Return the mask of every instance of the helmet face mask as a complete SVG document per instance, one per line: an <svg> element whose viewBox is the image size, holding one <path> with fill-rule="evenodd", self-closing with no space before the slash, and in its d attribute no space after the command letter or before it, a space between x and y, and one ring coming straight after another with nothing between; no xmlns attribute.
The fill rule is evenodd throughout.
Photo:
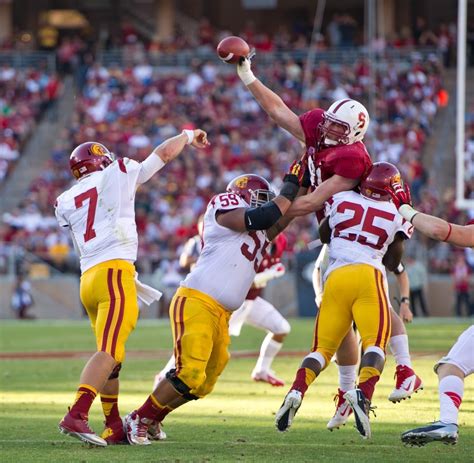
<svg viewBox="0 0 474 463"><path fill-rule="evenodd" d="M243 199L250 207L258 207L270 201L275 197L275 193L271 189L270 184L261 176L253 174L244 174L233 179L227 186L226 191L237 195Z"/></svg>
<svg viewBox="0 0 474 463"><path fill-rule="evenodd" d="M329 146L342 145L349 145L362 140L367 130L370 120L369 115L366 109L362 104L355 100L347 99L342 99L334 102L323 115L323 120L318 127L321 142L325 145Z"/></svg>
<svg viewBox="0 0 474 463"><path fill-rule="evenodd" d="M94 172L103 170L115 160L114 154L109 151L103 144L95 142L85 142L75 148L70 156L70 168L72 173L76 179L79 179Z"/></svg>
<svg viewBox="0 0 474 463"><path fill-rule="evenodd" d="M387 162L378 162L373 164L371 169L365 178L361 181L359 189L360 190L360 194L369 199L377 201L391 201L391 194L387 191L394 182L401 182L401 176L399 171L395 165Z"/></svg>

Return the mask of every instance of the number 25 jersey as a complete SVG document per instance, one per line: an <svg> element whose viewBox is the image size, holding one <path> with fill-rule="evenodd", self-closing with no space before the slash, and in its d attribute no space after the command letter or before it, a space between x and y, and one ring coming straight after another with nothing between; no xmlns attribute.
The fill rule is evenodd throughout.
<svg viewBox="0 0 474 463"><path fill-rule="evenodd" d="M393 242L397 232L401 232L407 240L411 237L413 229L412 225L404 220L391 201L377 201L369 199L353 191L347 191L335 194L327 203L326 214L329 218L329 223L331 230L331 241L329 247L329 264L324 276L325 280L333 270L343 266L362 263L370 265L378 269L385 275L385 266L381 263L389 245Z"/></svg>
<svg viewBox="0 0 474 463"><path fill-rule="evenodd" d="M57 220L61 226L69 227L80 259L81 273L104 261L115 259L123 259L133 262L137 259L138 239L135 218L134 203L139 174L141 169L141 164L131 159L125 158L114 162L102 171L95 172L79 181L57 198L55 209Z"/></svg>
<svg viewBox="0 0 474 463"><path fill-rule="evenodd" d="M198 290L210 296L228 310L233 311L237 309L242 305L251 286L258 268L263 260L262 256L269 244L264 231L237 232L222 226L216 221L216 212L221 211L229 211L236 208L249 207L240 197L232 193L224 193L214 197L207 206L203 224L203 247L196 264L180 286Z"/></svg>

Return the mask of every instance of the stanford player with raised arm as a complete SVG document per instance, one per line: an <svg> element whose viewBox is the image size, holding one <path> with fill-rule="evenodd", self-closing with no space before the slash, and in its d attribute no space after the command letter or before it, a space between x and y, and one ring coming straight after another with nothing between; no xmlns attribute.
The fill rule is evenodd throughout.
<svg viewBox="0 0 474 463"><path fill-rule="evenodd" d="M296 137L306 145L310 181L304 181L303 186L315 188L312 192L297 198L281 223L283 229L294 216L299 216L316 211L318 222L324 218L323 203L336 193L353 189L367 173L372 162L363 142L370 120L367 110L361 103L351 99L336 100L326 111L320 108L313 109L299 116L292 111L277 94L263 84L252 72L250 59L243 57L237 67L239 77L273 121ZM348 378L348 383L355 379L358 359L358 348L355 334L350 331L336 354L340 376ZM406 360L403 365L397 365L396 373L396 385L388 400L396 401L407 398L423 384ZM409 346L403 321L392 309L391 314L395 338L391 345L391 350L396 358L408 358ZM323 288L321 282L327 263L327 246L323 246L316 261L313 276L313 285L318 306L322 296ZM347 406L341 398L336 405L336 415ZM330 429L337 426L340 420L328 424Z"/></svg>
<svg viewBox="0 0 474 463"><path fill-rule="evenodd" d="M298 370L293 384L276 416L276 424L279 431L284 431L289 428L309 386L326 367L354 322L361 335L363 351L358 386L346 392L344 397L349 403L354 413L358 431L366 439L371 437L369 417L370 402L385 362L385 349L390 337L391 324L386 285L385 267L393 271L399 264L403 250L403 240L408 238L402 219L383 187L400 175L396 167L388 163L376 163L369 174L361 183L360 194L352 191L338 193L330 199L328 215L321 227L321 240L329 243L329 265L324 275L325 287L320 308L316 319L313 346Z"/></svg>
<svg viewBox="0 0 474 463"><path fill-rule="evenodd" d="M189 401L203 398L212 391L229 358L228 348L229 340L228 324L231 314L242 305L257 272L270 241L278 234L273 227L287 210L298 193L301 181L302 169L298 163L294 163L284 180L280 195L275 198L268 182L260 176L251 174L241 175L230 182L225 193L216 195L208 204L204 217L202 241L203 248L195 265L175 293L170 306L170 320L172 327L176 368L169 371L142 405L126 417L124 422L129 443L133 445L149 445L148 428L161 421L172 411Z"/></svg>
<svg viewBox="0 0 474 463"><path fill-rule="evenodd" d="M160 293L136 280L134 263L137 257L138 243L134 203L137 186L147 181L167 163L179 155L188 143L201 149L208 145L206 132L199 130L185 130L181 134L167 140L158 146L142 163L126 158L115 160L113 154L101 143L87 142L76 147L70 157L70 169L77 181L72 187L57 198L55 209L57 219L60 225L69 228L80 262L81 271L80 294L81 300L88 314L96 340L96 351L82 371L75 401L59 424L60 431L93 445L100 446L122 442L125 436L118 409L119 375L121 364L125 357L125 344L138 319L138 307L137 296L148 304L160 297ZM88 412L96 396L100 392L106 422L101 438L88 426Z"/></svg>
<svg viewBox="0 0 474 463"><path fill-rule="evenodd" d="M458 415L464 392L464 378L474 373L474 326L471 326L462 333L447 355L440 360L434 367L439 379L439 387L440 415L439 420L425 426L409 430L402 434L401 439L407 445L422 446L433 441L439 441L450 444L455 444L458 439ZM416 229L432 239L447 242L460 247L474 247L474 220L469 221L465 226L450 223L440 218L420 212L412 207L411 197L409 187L400 181L392 183L388 190L401 215L413 225Z"/></svg>

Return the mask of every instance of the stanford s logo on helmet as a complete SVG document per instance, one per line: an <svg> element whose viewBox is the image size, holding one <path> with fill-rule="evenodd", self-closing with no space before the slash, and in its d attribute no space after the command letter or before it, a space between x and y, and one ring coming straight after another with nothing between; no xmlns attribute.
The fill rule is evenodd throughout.
<svg viewBox="0 0 474 463"><path fill-rule="evenodd" d="M387 162L379 162L374 163L366 177L360 182L360 193L367 198L380 201L387 201L391 200L391 196L386 189L391 187L392 183L401 181L401 176L399 171L395 165Z"/></svg>
<svg viewBox="0 0 474 463"><path fill-rule="evenodd" d="M350 99L343 99L334 102L324 114L323 122L318 126L320 132L323 144L331 146L342 144L348 145L362 140L367 130L370 120L369 115L365 107L360 102Z"/></svg>
<svg viewBox="0 0 474 463"><path fill-rule="evenodd" d="M103 144L95 142L85 142L75 148L70 156L70 168L75 178L78 179L95 171L99 171L104 169L113 162L114 156Z"/></svg>
<svg viewBox="0 0 474 463"><path fill-rule="evenodd" d="M226 190L228 192L234 193L239 196L251 207L258 207L273 199L275 195L271 188L269 182L259 175L251 174L245 174L235 178L227 185Z"/></svg>

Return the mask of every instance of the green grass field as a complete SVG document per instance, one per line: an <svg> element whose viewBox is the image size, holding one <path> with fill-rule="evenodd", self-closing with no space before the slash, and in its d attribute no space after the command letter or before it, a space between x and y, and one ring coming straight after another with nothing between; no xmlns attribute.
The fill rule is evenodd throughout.
<svg viewBox="0 0 474 463"><path fill-rule="evenodd" d="M386 399L393 386L394 363L390 355L374 398L377 416L372 422L373 437L372 441L363 441L351 424L330 434L325 427L334 410L333 397L337 389L337 374L335 365L330 365L310 389L290 431L281 435L274 429L274 416L288 388L275 388L249 379L256 358L232 358L211 396L181 408L167 418L165 424L168 440L145 447L118 446L105 448L88 448L76 440L58 433L57 424L72 401L80 372L87 358L25 359L2 359L0 375L0 461L5 462L148 462L217 461L302 462L306 461L331 462L466 462L474 460L474 377L466 379L464 400L460 412L460 438L457 447L435 444L422 448L405 448L400 441L400 432L438 418L437 379L431 367L441 354L445 353L468 323L439 320L427 323L419 322L408 327L415 368L424 381L425 389L410 400L394 405ZM169 325L164 322L141 322L130 339L128 349L130 355L122 370L120 407L124 414L142 403L150 391L154 374L165 363L171 344ZM1 354L76 351L91 351L94 341L86 322L2 322L0 329ZM313 320L292 320L292 330L282 352L305 351L310 346ZM232 339L231 351L257 351L265 334L245 326L242 335ZM279 376L290 383L302 357L281 355L273 365ZM97 432L102 430L101 404L96 400L90 415L91 424Z"/></svg>

